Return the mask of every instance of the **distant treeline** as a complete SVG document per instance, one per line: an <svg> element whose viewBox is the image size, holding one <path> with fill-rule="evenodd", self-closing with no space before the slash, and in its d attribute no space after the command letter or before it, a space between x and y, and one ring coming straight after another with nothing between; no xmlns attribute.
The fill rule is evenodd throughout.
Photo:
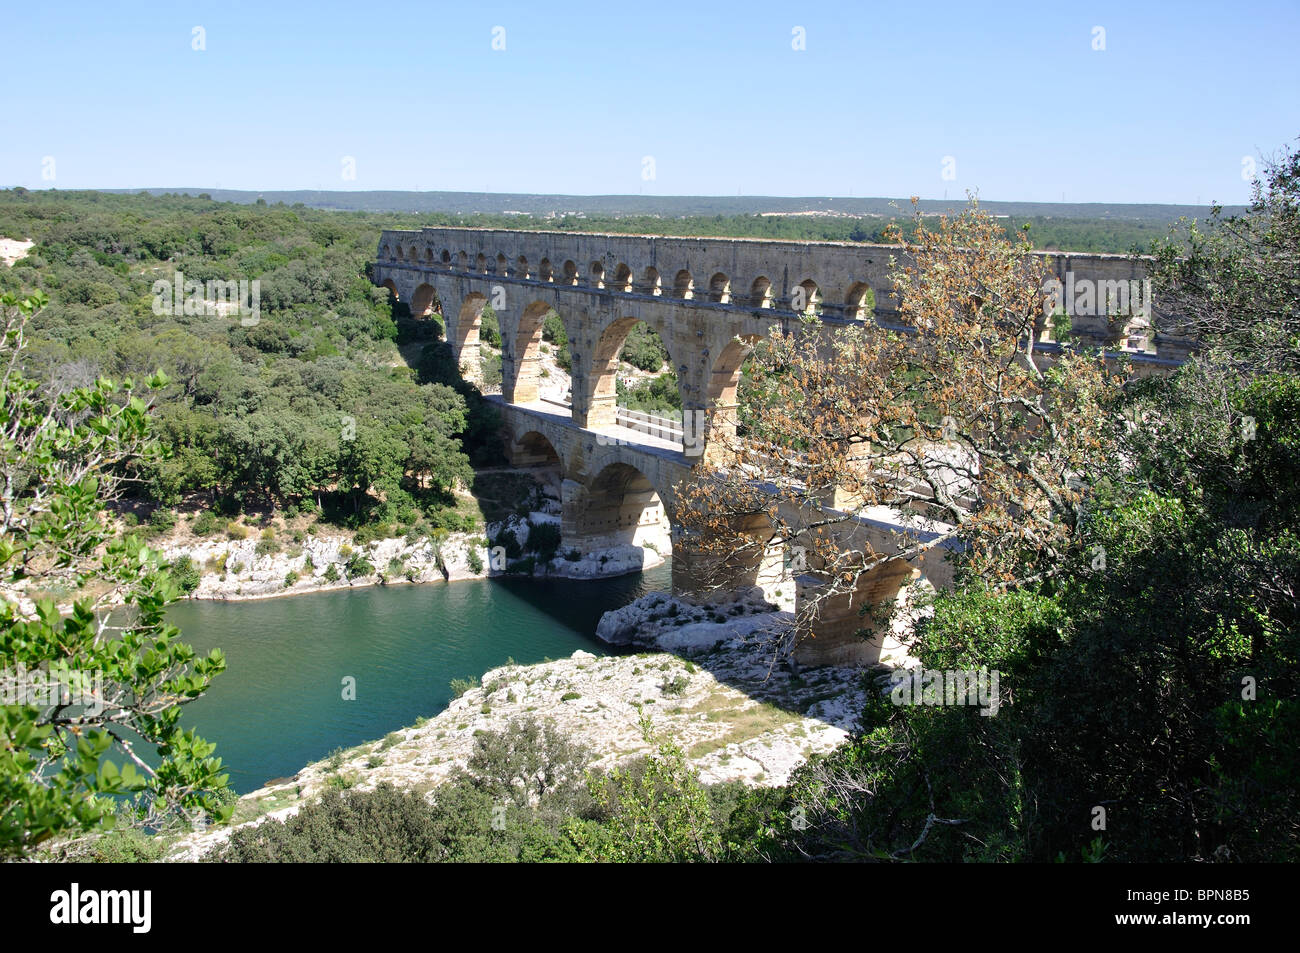
<svg viewBox="0 0 1300 953"><path fill-rule="evenodd" d="M262 203L348 211L389 212L424 225L577 230L693 236L746 237L806 241L822 240L880 242L890 221L908 222L912 211L907 199L837 197L687 196L580 196L447 192L372 191L299 191L259 192L195 189L170 192L153 189L144 194L209 196L212 200L248 204ZM1145 252L1153 238L1166 235L1171 224L1183 217L1205 220L1209 207L1185 205L1070 203L982 202L983 207L1004 219L1009 231L1018 231L1027 223L1034 247L1046 250L1114 253ZM949 200L921 200L917 206L926 216L961 211L965 198Z"/></svg>

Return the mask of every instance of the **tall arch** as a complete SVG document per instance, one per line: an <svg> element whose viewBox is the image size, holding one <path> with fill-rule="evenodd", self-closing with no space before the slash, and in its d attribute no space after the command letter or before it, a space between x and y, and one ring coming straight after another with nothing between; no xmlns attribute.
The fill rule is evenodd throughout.
<svg viewBox="0 0 1300 953"><path fill-rule="evenodd" d="M517 257L516 265L515 276L526 280L533 277L529 269L529 263L525 256L521 255Z"/></svg>
<svg viewBox="0 0 1300 953"><path fill-rule="evenodd" d="M578 281L578 270L575 262L571 260L566 260L563 265L563 283L567 285L577 285Z"/></svg>
<svg viewBox="0 0 1300 953"><path fill-rule="evenodd" d="M495 273L500 276L506 276L507 272L508 264L506 256L502 253L497 254L495 268Z"/></svg>
<svg viewBox="0 0 1300 953"><path fill-rule="evenodd" d="M544 257L540 261L538 267L538 279L543 282L554 283L554 270L549 258Z"/></svg>
<svg viewBox="0 0 1300 953"><path fill-rule="evenodd" d="M613 281L613 289L618 292L627 293L633 290L632 272L628 265L620 262L617 266Z"/></svg>
<svg viewBox="0 0 1300 953"><path fill-rule="evenodd" d="M736 434L739 406L737 393L743 364L761 338L757 335L743 335L732 338L714 362L708 384L708 427L705 450L707 461L718 463L724 461L728 445Z"/></svg>
<svg viewBox="0 0 1300 953"><path fill-rule="evenodd" d="M388 278L381 282L379 286L387 289L394 300L400 300L400 298L395 281L391 278Z"/></svg>
<svg viewBox="0 0 1300 953"><path fill-rule="evenodd" d="M475 272L481 274L486 274L488 270L486 257L483 253L479 253L476 257L475 262Z"/></svg>
<svg viewBox="0 0 1300 953"><path fill-rule="evenodd" d="M448 329L448 336L453 346L453 352L465 380L478 381L482 378L480 362L480 333L482 312L488 301L483 294L475 292L466 296L458 311L455 327Z"/></svg>
<svg viewBox="0 0 1300 953"><path fill-rule="evenodd" d="M530 304L522 312L511 351L513 355L513 371L507 375L511 379L503 381L503 393L507 401L515 403L533 403L541 399L540 372L540 350L545 320L554 310L548 303L538 301Z"/></svg>
<svg viewBox="0 0 1300 953"><path fill-rule="evenodd" d="M772 282L765 276L758 276L751 285L750 298L751 305L761 308L773 308L773 301Z"/></svg>
<svg viewBox="0 0 1300 953"><path fill-rule="evenodd" d="M599 261L593 261L590 266L588 274L590 286L599 289L605 289L605 284L604 277L605 271L603 263Z"/></svg>
<svg viewBox="0 0 1300 953"><path fill-rule="evenodd" d="M578 422L592 430L613 426L617 417L617 384L618 356L631 331L642 319L634 317L624 317L613 322L605 328L597 342L591 358L590 371L587 380L586 420ZM670 343L662 330L645 321L647 326L655 330L669 355L669 366L675 368ZM680 395L681 380L678 385Z"/></svg>
<svg viewBox="0 0 1300 953"><path fill-rule="evenodd" d="M410 301L410 309L412 317L423 317L433 313L435 301L437 297L435 289L429 283L422 283L415 290Z"/></svg>

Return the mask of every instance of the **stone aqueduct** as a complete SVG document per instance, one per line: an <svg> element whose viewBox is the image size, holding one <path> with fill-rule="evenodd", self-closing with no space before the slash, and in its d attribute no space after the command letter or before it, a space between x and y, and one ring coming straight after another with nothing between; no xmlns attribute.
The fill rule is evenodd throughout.
<svg viewBox="0 0 1300 953"><path fill-rule="evenodd" d="M593 550L631 541L657 505L675 527L673 489L702 458L713 408L734 406L741 366L752 345L775 327L798 326L800 310L816 309L826 322L871 321L891 327L897 309L889 290L889 260L899 249L879 245L434 227L384 231L372 280L406 302L415 316L426 315L440 301L448 339L464 374L478 373L480 316L489 302L498 317L502 339L502 411L510 459L517 465L551 463L561 471L564 545ZM616 420L616 359L629 332L641 320L659 333L677 375L685 417L696 422L690 449L619 426ZM1106 319L1073 318L1071 333L1128 352L1140 371L1158 372L1187 356L1187 342L1156 336L1128 349L1126 329ZM554 310L567 331L572 365L571 407L540 400L539 365L543 319ZM1055 255L1049 263L1062 281L1127 282L1144 278L1140 263L1115 255ZM824 617L818 653L803 652L807 661L875 661L881 649L850 638L862 623L853 604L838 621ZM895 594L907 573L904 567L864 583L862 597L876 602ZM673 586L678 592L691 589L688 554L675 547ZM950 575L937 556L920 569L942 586ZM866 526L876 545L889 545L888 525ZM1053 350L1045 328L1041 347Z"/></svg>

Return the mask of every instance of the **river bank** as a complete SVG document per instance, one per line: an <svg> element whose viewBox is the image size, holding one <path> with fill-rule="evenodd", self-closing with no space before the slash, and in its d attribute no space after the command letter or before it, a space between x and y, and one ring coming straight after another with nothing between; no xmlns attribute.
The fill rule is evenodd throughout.
<svg viewBox="0 0 1300 953"><path fill-rule="evenodd" d="M742 603L679 612L681 625L650 625L644 637L663 646L675 644L669 633L678 632L675 651L653 648L634 655L599 656L581 649L558 661L493 666L435 716L303 766L293 777L274 780L240 798L231 824L238 826L288 816L330 788L370 790L382 783L426 795L467 765L480 733L501 731L520 718L544 719L593 752L597 770L632 759L651 750L639 727L643 713L657 735L679 744L704 783L738 781L752 786L785 784L799 765L840 745L852 731L874 676L860 669L829 667L798 671L776 664L762 646L790 620L784 613L765 612L758 602ZM229 836L230 826L183 836L168 851L171 860L195 860ZM647 619L665 615L673 601L662 593L651 593L619 613L617 625L624 628L635 612Z"/></svg>

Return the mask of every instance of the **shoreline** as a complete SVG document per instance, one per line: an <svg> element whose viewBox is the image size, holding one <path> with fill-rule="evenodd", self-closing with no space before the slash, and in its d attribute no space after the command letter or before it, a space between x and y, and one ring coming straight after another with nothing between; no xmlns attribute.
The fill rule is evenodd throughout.
<svg viewBox="0 0 1300 953"><path fill-rule="evenodd" d="M432 585L474 581L487 581L506 578L529 579L536 581L551 579L564 579L572 581L599 581L643 572L663 565L668 559L656 553L657 559L644 562L640 567L626 567L590 574L571 574L538 571L543 567L535 567L531 573L513 573L506 571L488 571L478 575L458 575L450 577L411 580L403 578L385 580L378 577L366 577L362 580L333 583L315 586L297 586L279 591L255 593L213 593L201 594L197 591L182 596L177 602L234 602L257 601L357 589Z"/></svg>

